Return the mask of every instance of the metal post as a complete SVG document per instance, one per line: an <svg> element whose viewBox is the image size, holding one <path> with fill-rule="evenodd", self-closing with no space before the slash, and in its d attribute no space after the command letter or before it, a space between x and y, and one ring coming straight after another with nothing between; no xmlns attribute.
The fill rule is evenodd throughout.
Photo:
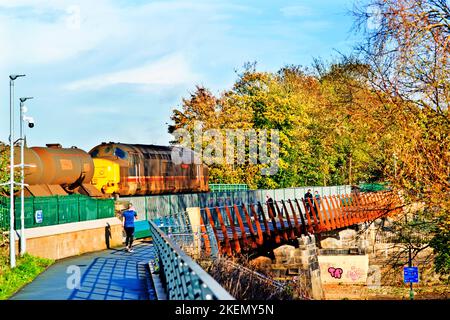
<svg viewBox="0 0 450 320"><path fill-rule="evenodd" d="M19 77L23 77L26 75L9 75L10 81L10 233L9 237L10 243L10 267L13 268L16 266L15 252L14 219L14 187L15 183L14 170L15 167L14 162L14 108L14 81Z"/></svg>
<svg viewBox="0 0 450 320"><path fill-rule="evenodd" d="M408 243L408 267L412 267L412 258L411 245L412 244ZM410 300L414 300L413 284L414 283L410 282ZM407 215L408 213L405 214L406 227L408 227L408 219Z"/></svg>
<svg viewBox="0 0 450 320"><path fill-rule="evenodd" d="M25 166L24 159L24 155L25 139L23 126L24 120L24 113L26 112L24 102L30 99L33 99L33 97L26 97L24 98L20 98L20 130L21 152L21 161L20 165L21 171L21 222L20 245L20 255L22 256L25 254L26 250L25 226L25 218L24 197L24 192L25 174L24 170Z"/></svg>
<svg viewBox="0 0 450 320"><path fill-rule="evenodd" d="M13 108L14 83L13 79L10 79L10 232L9 236L10 246L10 267L13 268L16 266L15 253L15 248L14 225L14 106Z"/></svg>
<svg viewBox="0 0 450 320"><path fill-rule="evenodd" d="M414 282L410 282L410 300L414 300L413 283ZM409 246L409 257L408 266L411 267L412 267L412 259L411 246Z"/></svg>
<svg viewBox="0 0 450 320"><path fill-rule="evenodd" d="M24 228L25 222L24 215L24 146L23 123L23 103L21 100L20 107L20 128L21 150L21 197L21 222L20 245L20 254L22 257L25 253L26 251L25 226Z"/></svg>

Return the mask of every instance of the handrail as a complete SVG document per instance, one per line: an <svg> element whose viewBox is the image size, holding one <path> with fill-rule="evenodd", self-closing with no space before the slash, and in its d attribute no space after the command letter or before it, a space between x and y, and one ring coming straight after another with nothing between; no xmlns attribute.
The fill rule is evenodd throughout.
<svg viewBox="0 0 450 320"><path fill-rule="evenodd" d="M181 250L179 246L170 239L153 221L149 221L153 241L159 257L163 278L165 281L169 300L235 300L221 285L197 264L194 260Z"/></svg>

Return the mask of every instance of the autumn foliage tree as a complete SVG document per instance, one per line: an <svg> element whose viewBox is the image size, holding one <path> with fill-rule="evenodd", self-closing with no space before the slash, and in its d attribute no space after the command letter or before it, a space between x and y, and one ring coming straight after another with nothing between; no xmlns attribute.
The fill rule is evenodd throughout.
<svg viewBox="0 0 450 320"><path fill-rule="evenodd" d="M363 181L376 181L384 178L384 159L381 152L393 137L387 135L381 140L375 133L374 127L380 126L375 119L367 114L382 114L383 105L376 99L376 95L365 87L363 74L367 72L367 67L357 62L344 61L330 66L319 62L312 70L296 66L285 66L275 73L257 71L254 64L247 65L238 76L234 86L217 97L204 87L197 87L188 99L183 99L181 109L174 109L172 117L173 123L169 128L170 133L182 127L193 133L195 121L201 121L205 130L212 128L223 130L232 129L278 130L280 137L280 149L279 170L274 176L262 176L259 171L261 165L254 165L247 162L241 165L215 164L211 166L211 181L223 183L246 183L255 188L277 188L307 185L322 185L353 184Z"/></svg>
<svg viewBox="0 0 450 320"><path fill-rule="evenodd" d="M367 76L367 84L379 93L378 99L384 104L392 106L392 112L387 114L386 120L390 122L397 121L400 130L395 131L397 142L385 151L392 152L398 159L398 170L387 176L394 186L405 191L406 201L423 203L424 208L419 217L433 226L431 232L434 236L431 244L437 253L436 267L438 271L450 274L450 120L449 114L450 90L450 8L447 0L374 0L364 5L358 5L355 10L357 29L365 34L366 42L357 48L361 59L370 67Z"/></svg>

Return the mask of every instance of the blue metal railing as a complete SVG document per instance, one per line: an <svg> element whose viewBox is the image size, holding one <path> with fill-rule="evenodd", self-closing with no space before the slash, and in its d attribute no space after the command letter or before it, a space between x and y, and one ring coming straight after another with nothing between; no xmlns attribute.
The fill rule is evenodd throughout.
<svg viewBox="0 0 450 320"><path fill-rule="evenodd" d="M170 300L234 300L234 298L215 280L193 260L180 249L178 245L173 242L153 221L150 221L150 227L153 241L159 257L159 261L162 279L166 286L167 295Z"/></svg>

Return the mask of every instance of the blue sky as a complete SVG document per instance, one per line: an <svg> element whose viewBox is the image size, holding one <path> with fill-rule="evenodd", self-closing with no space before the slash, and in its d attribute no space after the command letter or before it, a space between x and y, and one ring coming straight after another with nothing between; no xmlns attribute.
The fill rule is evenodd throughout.
<svg viewBox="0 0 450 320"><path fill-rule="evenodd" d="M230 87L236 78L235 70L241 70L245 62L257 61L259 70L274 71L287 64L309 65L315 56L328 60L338 56L337 52L350 53L357 38L351 31L352 18L347 12L352 8L353 0L279 1L203 1L85 0L0 0L0 141L6 141L9 134L9 74L24 73L28 76L16 81L16 101L23 96L34 96L35 100L28 103L29 112L36 120L35 128L27 130L29 146L58 142L67 147L76 146L88 150L103 141L156 144L167 144L171 137L166 131L172 109L199 84L204 85L216 94Z"/></svg>

